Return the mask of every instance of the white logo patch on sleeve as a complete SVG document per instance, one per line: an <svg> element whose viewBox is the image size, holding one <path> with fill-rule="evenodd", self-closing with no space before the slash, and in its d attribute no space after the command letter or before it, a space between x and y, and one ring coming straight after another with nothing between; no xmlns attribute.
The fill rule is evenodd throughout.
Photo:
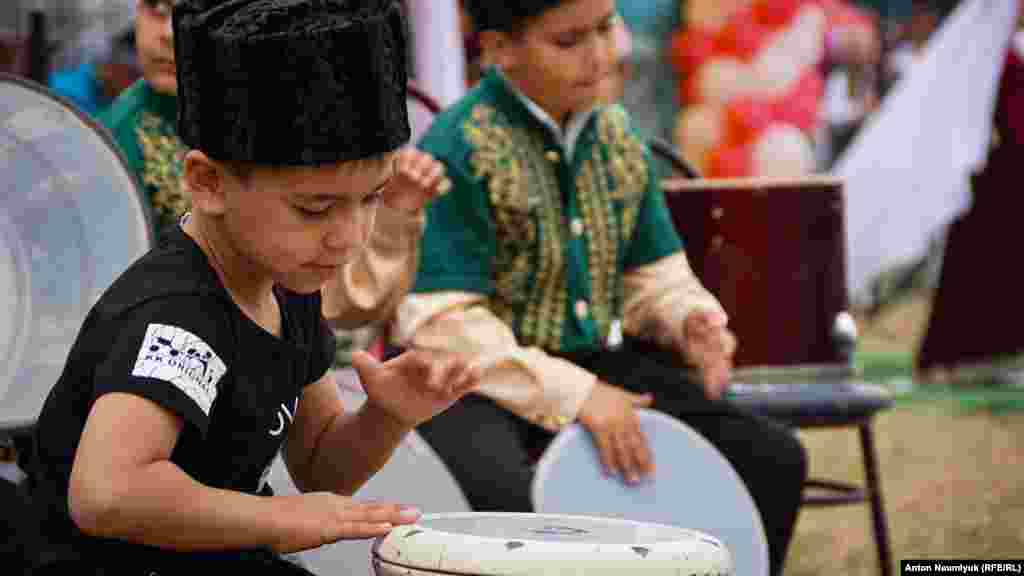
<svg viewBox="0 0 1024 576"><path fill-rule="evenodd" d="M226 365L202 339L183 329L173 326L158 324L149 324L131 375L165 381L175 386L196 402L207 417L217 394L217 384L227 370Z"/></svg>

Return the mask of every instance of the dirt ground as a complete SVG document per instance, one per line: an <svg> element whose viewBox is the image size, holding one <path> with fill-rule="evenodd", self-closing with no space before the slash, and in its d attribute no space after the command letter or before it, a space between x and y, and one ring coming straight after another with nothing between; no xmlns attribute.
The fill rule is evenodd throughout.
<svg viewBox="0 0 1024 576"><path fill-rule="evenodd" d="M1022 558L1024 551L1024 411L967 410L952 399L930 397L925 400L897 401L894 408L876 417L875 434L893 558L893 574L899 574L898 560L916 558ZM879 574L878 560L869 511L865 505L802 510L785 572L790 576L841 574L852 576ZM873 323L859 319L861 349L870 353L899 355L914 352L923 333L929 309L927 296L902 301ZM816 430L799 432L808 449L812 476L859 483L864 477L858 438L855 430Z"/></svg>
<svg viewBox="0 0 1024 576"><path fill-rule="evenodd" d="M963 413L954 405L943 403L915 403L898 406L877 418L875 429L883 495L888 519L895 574L899 574L897 562L904 558L1019 558L1024 552L1024 481L1024 414ZM867 506L849 506L836 508L802 510L785 572L792 576L834 574L861 575L878 574L878 560ZM800 432L809 452L811 475L859 483L864 477L857 436L854 431L821 431Z"/></svg>

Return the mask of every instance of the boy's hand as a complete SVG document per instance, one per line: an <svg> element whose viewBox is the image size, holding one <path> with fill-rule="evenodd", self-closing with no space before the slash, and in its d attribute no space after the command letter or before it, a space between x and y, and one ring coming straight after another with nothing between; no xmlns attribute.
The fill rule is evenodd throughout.
<svg viewBox="0 0 1024 576"><path fill-rule="evenodd" d="M409 146L396 153L393 179L384 191L384 203L394 209L410 213L418 212L437 196L445 193L451 188L451 182L446 178L444 165L436 160L431 155Z"/></svg>
<svg viewBox="0 0 1024 576"><path fill-rule="evenodd" d="M717 399L721 397L731 378L732 360L736 345L736 338L726 326L727 318L719 312L711 312L697 309L685 318L683 331L684 339L678 352L685 358L696 365L700 372L707 397L711 399Z"/></svg>
<svg viewBox="0 0 1024 576"><path fill-rule="evenodd" d="M651 394L637 395L608 384L598 381L579 411L578 420L590 433L599 452L601 461L607 473L621 476L625 481L634 484L654 471L654 464L648 441L640 427L635 408L650 406L653 400Z"/></svg>
<svg viewBox="0 0 1024 576"><path fill-rule="evenodd" d="M456 354L438 351L410 350L387 362L379 362L367 353L359 351L353 353L352 362L360 377L367 395L367 402L392 418L401 426L412 428L440 413L478 385L481 377L480 371Z"/></svg>
<svg viewBox="0 0 1024 576"><path fill-rule="evenodd" d="M289 553L312 549L342 540L368 539L386 535L395 526L415 523L421 515L418 510L399 505L373 502L361 502L329 492L316 492L300 495L282 497L288 510L288 516L296 520L297 529L290 531L287 539L274 547L277 552Z"/></svg>

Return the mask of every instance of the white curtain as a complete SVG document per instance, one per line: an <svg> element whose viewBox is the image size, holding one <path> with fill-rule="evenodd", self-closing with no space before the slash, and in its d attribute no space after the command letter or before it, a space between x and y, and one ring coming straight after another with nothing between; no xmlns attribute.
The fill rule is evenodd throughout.
<svg viewBox="0 0 1024 576"><path fill-rule="evenodd" d="M417 83L443 106L452 104L465 93L465 60L457 0L407 0L408 14L412 28L414 70Z"/></svg>
<svg viewBox="0 0 1024 576"><path fill-rule="evenodd" d="M991 136L995 97L1010 38L1017 19L1018 0L964 0L927 45L925 52L893 90L837 163L833 172L846 181L848 281L851 296L859 300L871 279L886 268L924 254L929 241L969 203L969 175L985 160Z"/></svg>

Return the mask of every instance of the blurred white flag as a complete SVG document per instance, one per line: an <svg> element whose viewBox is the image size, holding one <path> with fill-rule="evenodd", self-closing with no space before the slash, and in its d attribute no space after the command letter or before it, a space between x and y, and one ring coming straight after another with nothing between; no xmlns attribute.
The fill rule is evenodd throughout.
<svg viewBox="0 0 1024 576"><path fill-rule="evenodd" d="M860 299L871 278L886 269L924 254L930 240L969 203L969 174L984 161L990 142L996 92L1018 10L1018 0L964 0L931 39L924 53L892 91L836 164L832 172L846 180L848 281L851 298Z"/></svg>

